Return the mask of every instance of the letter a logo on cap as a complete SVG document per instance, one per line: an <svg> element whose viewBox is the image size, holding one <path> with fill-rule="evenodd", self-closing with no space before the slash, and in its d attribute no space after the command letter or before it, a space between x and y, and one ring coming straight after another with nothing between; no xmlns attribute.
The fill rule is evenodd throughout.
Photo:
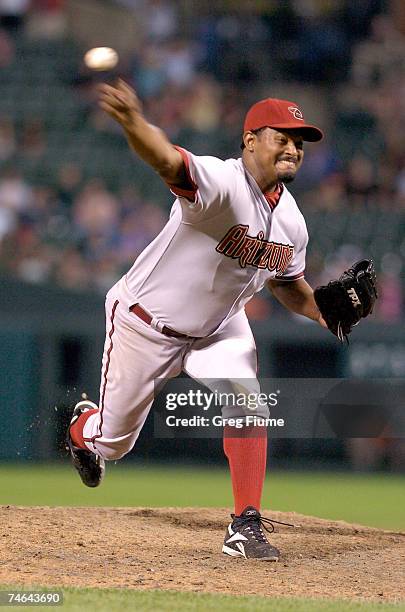
<svg viewBox="0 0 405 612"><path fill-rule="evenodd" d="M289 105L288 110L294 117L296 119L303 121L304 119L303 115L300 109L296 107L292 106L290 106Z"/></svg>

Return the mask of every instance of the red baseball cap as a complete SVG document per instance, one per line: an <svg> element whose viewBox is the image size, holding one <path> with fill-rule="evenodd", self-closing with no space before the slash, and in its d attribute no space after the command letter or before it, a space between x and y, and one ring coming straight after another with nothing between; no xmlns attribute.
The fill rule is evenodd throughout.
<svg viewBox="0 0 405 612"><path fill-rule="evenodd" d="M286 129L299 130L302 134L304 140L314 142L321 140L323 136L322 130L312 125L306 123L302 112L296 103L291 101L268 98L255 103L246 114L244 125L244 132L256 130L264 127L268 127L276 129Z"/></svg>

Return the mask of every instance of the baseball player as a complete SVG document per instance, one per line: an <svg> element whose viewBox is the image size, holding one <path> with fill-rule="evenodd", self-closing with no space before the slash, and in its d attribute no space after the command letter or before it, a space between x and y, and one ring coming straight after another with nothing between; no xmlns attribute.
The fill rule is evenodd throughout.
<svg viewBox="0 0 405 612"><path fill-rule="evenodd" d="M290 310L327 326L314 300L313 291L304 278L307 231L304 219L287 186L296 176L304 158L303 141L320 141L323 132L305 122L302 111L295 102L268 98L251 106L245 118L241 158L224 160L209 156L198 156L169 142L165 134L146 120L135 91L121 79L115 86L104 84L100 86L100 106L121 125L133 151L156 171L176 198L167 225L137 259L131 269L108 293L106 299L106 336L102 366L99 405L84 399L76 405L68 432L67 443L73 462L86 486L97 487L104 476L105 460L119 460L134 446L154 399L154 380L174 377L183 371L199 381L211 379L233 382L244 380L250 389L258 390L255 343L244 309L248 300L266 285L279 301ZM269 543L263 531L265 519L260 515L260 503L266 467L267 441L266 427L246 425L237 429L228 422L231 417L246 418L246 409L238 406L225 406L223 410L224 430L224 451L229 463L235 504L235 510L225 536L223 552L231 556L276 561L280 552ZM267 406L257 405L256 414L265 417L269 415Z"/></svg>

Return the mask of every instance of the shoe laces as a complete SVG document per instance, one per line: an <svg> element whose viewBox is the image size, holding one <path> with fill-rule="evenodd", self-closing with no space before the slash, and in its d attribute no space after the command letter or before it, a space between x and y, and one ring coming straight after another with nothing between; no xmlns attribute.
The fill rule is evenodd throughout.
<svg viewBox="0 0 405 612"><path fill-rule="evenodd" d="M263 533L263 529L269 533L273 533L275 530L274 524L279 524L291 527L295 527L295 525L267 518L259 515L257 516L237 517L238 527L244 527L251 532L257 541L268 544L267 536ZM270 526L268 528L266 524Z"/></svg>

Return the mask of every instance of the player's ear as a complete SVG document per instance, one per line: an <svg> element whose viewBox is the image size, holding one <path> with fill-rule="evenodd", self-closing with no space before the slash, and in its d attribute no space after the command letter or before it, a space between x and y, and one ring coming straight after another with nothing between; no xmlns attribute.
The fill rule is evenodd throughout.
<svg viewBox="0 0 405 612"><path fill-rule="evenodd" d="M255 135L252 131L245 131L243 135L243 142L245 146L245 147L249 152L253 152L254 149Z"/></svg>

